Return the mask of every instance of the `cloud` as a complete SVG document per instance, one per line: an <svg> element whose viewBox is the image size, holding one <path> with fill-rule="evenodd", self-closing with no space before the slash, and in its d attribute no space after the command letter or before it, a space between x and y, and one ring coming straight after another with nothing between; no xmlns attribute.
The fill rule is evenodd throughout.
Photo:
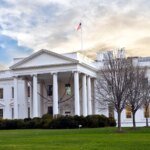
<svg viewBox="0 0 150 150"><path fill-rule="evenodd" d="M148 48L150 45L149 39L147 38L150 34L150 11L149 9L150 5L150 1L144 0L112 0L75 0L44 0L29 1L21 0L6 0L2 1L0 9L0 33L2 36L6 36L16 41L16 47L28 47L26 48L31 50L36 51L43 48L52 50L61 53L80 50L80 31L76 32L75 28L82 19L83 29L83 46L85 51L92 53L96 51L100 50L124 47L128 50L128 55L134 55L135 53L140 56L141 55L143 56L150 55ZM30 54L23 50L22 54ZM18 48L17 49L17 53L21 53L22 50L18 51ZM12 55L10 58L14 57Z"/></svg>
<svg viewBox="0 0 150 150"><path fill-rule="evenodd" d="M17 41L13 39L10 37L2 35L0 35L0 62L1 66L5 66L5 64L10 65L11 62L12 64L12 58L20 57L24 57L28 55L32 52L32 49L26 47L20 46L19 47Z"/></svg>

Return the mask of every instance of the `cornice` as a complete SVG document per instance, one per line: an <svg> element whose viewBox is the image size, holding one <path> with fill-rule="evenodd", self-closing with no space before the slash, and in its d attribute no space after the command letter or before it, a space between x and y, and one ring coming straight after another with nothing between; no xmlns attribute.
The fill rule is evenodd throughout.
<svg viewBox="0 0 150 150"><path fill-rule="evenodd" d="M61 58L65 60L70 61L74 63L78 63L79 61L75 59L73 59L63 55L50 51L43 49L39 51L35 53L34 53L27 57L15 64L9 67L9 68L13 70L14 69L18 66L32 59L33 58L34 58L39 55L43 53L47 53L49 55L55 56Z"/></svg>

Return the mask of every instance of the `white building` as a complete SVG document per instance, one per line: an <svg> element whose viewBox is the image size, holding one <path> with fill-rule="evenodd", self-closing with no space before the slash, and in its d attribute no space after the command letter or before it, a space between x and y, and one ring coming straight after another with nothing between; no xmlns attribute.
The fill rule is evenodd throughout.
<svg viewBox="0 0 150 150"><path fill-rule="evenodd" d="M105 53L98 54L97 59L99 61L94 61L79 53L58 54L50 51L45 50L41 50L25 58L20 58L14 59L14 63L9 70L0 70L0 117L3 118L14 119L32 117L40 117L47 113L55 115L61 114L62 115L81 115L85 116L93 114L103 114L109 116L110 114L109 109L104 111L100 110L98 105L94 100L94 85L96 81L98 68L102 63ZM128 110L124 110L122 114L122 126L132 126L132 118L131 114ZM144 109L140 109L137 113L136 116L137 126L145 126ZM137 61L139 61L141 65L145 65L150 66L150 58L138 58ZM116 118L116 113L114 113L114 117Z"/></svg>

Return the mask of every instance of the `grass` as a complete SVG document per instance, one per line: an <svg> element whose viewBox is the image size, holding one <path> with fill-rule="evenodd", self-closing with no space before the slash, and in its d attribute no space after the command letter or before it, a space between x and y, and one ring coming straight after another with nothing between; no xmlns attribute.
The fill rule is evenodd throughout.
<svg viewBox="0 0 150 150"><path fill-rule="evenodd" d="M149 150L150 148L150 128L139 128L136 130L132 130L129 128L124 128L125 132L121 133L117 133L115 128L98 128L96 129L79 129L57 130L1 130L0 133L0 150L40 150L38 149L47 150Z"/></svg>

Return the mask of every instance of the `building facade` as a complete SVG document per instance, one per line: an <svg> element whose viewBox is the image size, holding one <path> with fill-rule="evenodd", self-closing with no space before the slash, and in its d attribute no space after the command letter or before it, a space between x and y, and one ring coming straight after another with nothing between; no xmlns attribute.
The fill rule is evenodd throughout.
<svg viewBox="0 0 150 150"><path fill-rule="evenodd" d="M12 66L10 66L9 70L0 70L0 117L10 119L20 119L27 118L40 117L47 113L54 115L54 116L59 114L64 115L81 115L85 116L95 114L103 114L107 116L114 116L117 120L117 114L108 107L108 109L102 111L98 103L94 99L95 92L94 85L96 84L97 72L102 64L104 57L105 53L97 54L97 62L79 53L58 54L47 50L41 50L25 58L15 58ZM122 126L132 126L132 117L131 113L128 109L124 109L122 113ZM137 126L145 126L145 120L144 109L142 108L137 112L136 116ZM141 65L145 65L150 66L150 62L149 58L139 58L135 61L139 61Z"/></svg>

